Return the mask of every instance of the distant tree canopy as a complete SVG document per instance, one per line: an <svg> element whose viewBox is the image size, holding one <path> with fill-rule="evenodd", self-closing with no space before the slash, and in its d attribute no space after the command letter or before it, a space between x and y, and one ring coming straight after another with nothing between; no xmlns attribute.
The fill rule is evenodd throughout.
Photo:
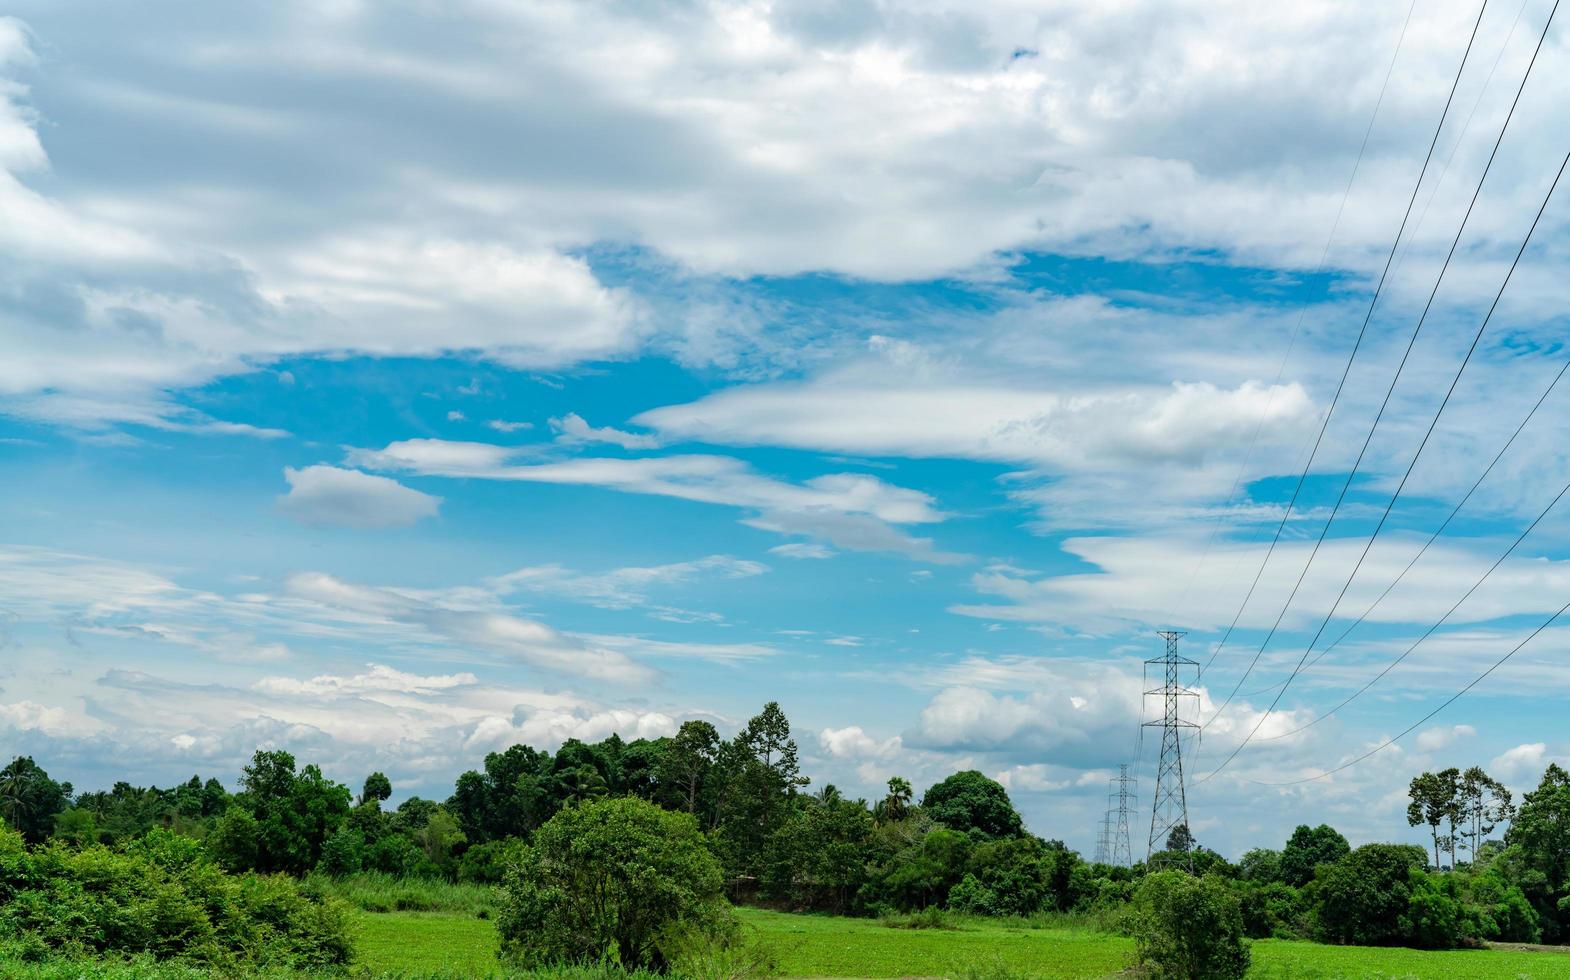
<svg viewBox="0 0 1570 980"><path fill-rule="evenodd" d="M954 774L929 788L922 798L921 806L928 816L947 827L962 832L974 831L990 837L1013 837L1023 833L1023 823L1003 786L976 770L966 770Z"/></svg>
<svg viewBox="0 0 1570 980"><path fill-rule="evenodd" d="M1029 834L1004 785L973 769L934 782L917 800L909 779L893 775L870 804L830 784L811 792L789 721L772 701L728 739L706 721L689 720L668 738L567 740L552 753L522 744L487 754L479 768L461 774L445 800L410 795L390 809L394 785L383 771L363 776L358 794L284 751L258 750L241 772L237 793L196 776L166 789L117 783L110 790L76 795L25 757L0 770L0 815L34 845L64 853L107 845L118 854L149 846L168 859L231 871L346 876L361 872L496 884L512 869L536 862L535 888L546 888L564 827L592 838L615 826L636 839L668 838L719 878L731 897L838 914L908 913L938 908L987 915L1027 916L1046 911L1128 912L1144 880L1169 867L1209 881L1203 893L1180 888L1161 893L1162 908L1204 907L1217 886L1236 898L1242 930L1251 937L1319 938L1335 942L1444 947L1493 940L1525 942L1570 939L1570 776L1553 765L1515 811L1511 792L1478 767L1421 774L1411 782L1411 814L1426 833L1424 845L1369 844L1356 850L1330 825L1299 825L1279 849L1253 848L1236 865L1195 841L1187 823L1172 828L1163 849L1130 869L1087 863L1060 842ZM514 920L537 922L559 955L584 919L566 903L512 887ZM656 964L670 955L634 937L626 952ZM631 861L607 838L600 853ZM529 959L532 940L518 939L518 958ZM621 928L595 918L594 930ZM1489 836L1507 824L1504 841Z"/></svg>
<svg viewBox="0 0 1570 980"><path fill-rule="evenodd" d="M57 783L29 757L16 757L0 773L0 812L8 825L19 831L28 843L38 843L47 839L54 827L55 819L68 805L72 792L71 783Z"/></svg>
<svg viewBox="0 0 1570 980"><path fill-rule="evenodd" d="M1338 862L1352 850L1345 837L1327 825L1322 824L1317 827L1298 825L1278 857L1278 878L1286 884L1301 888L1313 879L1318 865Z"/></svg>

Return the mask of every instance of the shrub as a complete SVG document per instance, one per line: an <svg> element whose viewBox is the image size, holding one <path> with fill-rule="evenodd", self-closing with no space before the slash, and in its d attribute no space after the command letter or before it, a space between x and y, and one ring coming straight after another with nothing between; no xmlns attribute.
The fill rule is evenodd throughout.
<svg viewBox="0 0 1570 980"><path fill-rule="evenodd" d="M1243 917L1245 934L1251 938L1280 938L1297 939L1306 938L1310 932L1306 906L1302 895L1297 889L1276 880L1263 885L1245 881L1236 886Z"/></svg>
<svg viewBox="0 0 1570 980"><path fill-rule="evenodd" d="M1213 877L1197 878L1178 870L1148 874L1137 891L1130 921L1139 962L1152 976L1172 980L1230 980L1244 976L1250 964L1250 952L1243 934L1243 924L1238 899L1221 881Z"/></svg>
<svg viewBox="0 0 1570 980"><path fill-rule="evenodd" d="M1430 875L1414 869L1409 873L1410 896L1407 913L1402 922L1405 943L1418 948L1447 949L1476 943L1482 931L1476 910L1463 901L1459 879L1453 875Z"/></svg>
<svg viewBox="0 0 1570 980"><path fill-rule="evenodd" d="M1519 886L1506 880L1492 869L1472 878L1469 884L1469 902L1476 907L1479 917L1482 937L1491 940L1509 942L1539 943L1543 935L1538 915Z"/></svg>
<svg viewBox="0 0 1570 980"><path fill-rule="evenodd" d="M948 908L956 912L978 915L991 915L995 896L974 874L967 873L963 879L950 890L947 902Z"/></svg>
<svg viewBox="0 0 1570 980"><path fill-rule="evenodd" d="M900 929L927 929L950 930L957 928L951 921L943 909L934 906L918 911L904 914L891 912L887 912L879 917L879 924L885 927Z"/></svg>
<svg viewBox="0 0 1570 980"><path fill-rule="evenodd" d="M64 957L143 954L159 960L178 959L232 970L262 966L319 969L346 965L352 954L347 912L341 903L305 892L290 878L228 874L212 863L194 842L163 832L154 833L118 852L98 844L76 850L58 843L29 852L13 832L0 831L0 892L6 899L0 907L0 945L29 954Z"/></svg>
<svg viewBox="0 0 1570 980"><path fill-rule="evenodd" d="M458 880L465 883L488 884L498 884L503 880L507 866L517 861L524 844L518 838L507 838L471 846L464 853L458 865Z"/></svg>
<svg viewBox="0 0 1570 980"><path fill-rule="evenodd" d="M724 944L736 933L736 921L723 895L723 873L690 814L668 812L635 797L600 800L561 811L538 830L532 845L522 851L519 863L508 870L497 924L504 958L527 967L564 963L588 963L608 958L626 968L667 969L674 949L701 937Z"/></svg>
<svg viewBox="0 0 1570 980"><path fill-rule="evenodd" d="M1316 873L1315 896L1315 913L1321 938L1329 942L1362 945L1399 945L1407 939L1408 923L1402 922L1409 914L1414 869L1421 875L1427 860L1422 848L1410 845L1368 844L1357 849L1336 864L1320 864Z"/></svg>
<svg viewBox="0 0 1570 980"><path fill-rule="evenodd" d="M332 877L340 877L357 873L363 869L365 844L363 832L343 826L325 841L320 859L317 864L317 870Z"/></svg>

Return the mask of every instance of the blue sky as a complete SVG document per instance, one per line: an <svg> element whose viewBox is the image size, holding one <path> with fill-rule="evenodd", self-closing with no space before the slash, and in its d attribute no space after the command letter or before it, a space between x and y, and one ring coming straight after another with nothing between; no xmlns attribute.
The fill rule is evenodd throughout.
<svg viewBox="0 0 1570 980"><path fill-rule="evenodd" d="M1242 602L1326 414L1476 10L1449 2L1397 10L1314 3L1265 24L1245 5L775 3L279 4L246 12L163 3L82 11L23 0L0 29L0 752L26 752L81 786L234 773L257 745L286 746L348 782L384 768L401 794L445 795L455 774L509 743L664 734L698 716L731 730L770 698L787 709L814 779L870 796L895 773L925 785L962 766L1005 780L1035 832L1090 848L1110 773L1134 755L1143 659L1160 652L1154 629L1185 628L1188 655L1209 660ZM1449 247L1549 5L1487 13L1410 229L1299 502L1240 622L1202 681L1201 721L1237 690L1189 761L1203 776L1256 724L1265 737L1189 794L1198 838L1227 852L1281 841L1297 821L1328 819L1357 840L1405 837L1403 786L1425 766L1483 764L1520 789L1570 748L1558 734L1566 683L1564 627L1552 628L1463 700L1368 762L1294 789L1262 785L1324 772L1411 726L1566 600L1565 518L1554 511L1449 622L1365 697L1301 733L1440 618L1567 481L1565 391L1556 391L1456 521L1360 627L1265 709L1326 615L1409 462L1565 150L1555 114L1570 86L1561 31L1550 38L1380 427L1318 555L1307 563ZM1565 209L1553 202L1400 500L1319 647L1372 604L1470 485L1563 365ZM1259 652L1302 569L1303 587Z"/></svg>

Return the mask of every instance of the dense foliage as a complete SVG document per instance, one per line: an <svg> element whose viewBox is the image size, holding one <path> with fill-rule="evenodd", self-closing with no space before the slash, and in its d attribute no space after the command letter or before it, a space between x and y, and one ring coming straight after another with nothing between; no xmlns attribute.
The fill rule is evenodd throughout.
<svg viewBox="0 0 1570 980"><path fill-rule="evenodd" d="M509 940L515 960L596 960L609 950L625 962L659 966L666 955L648 933L625 939L615 916L567 929L551 925L583 914L575 893L587 881L611 881L573 863L632 860L592 820L679 846L694 910L720 895L793 909L933 922L947 912L994 916L1070 913L1103 921L1157 921L1155 902L1209 901L1222 888L1226 923L1248 937L1313 938L1328 942L1448 948L1491 940L1564 942L1570 936L1570 774L1553 765L1517 809L1509 791L1478 768L1421 774L1412 781L1409 818L1426 832L1425 846L1371 844L1355 849L1330 825L1296 827L1279 849L1254 848L1232 863L1179 826L1149 864L1126 868L1089 863L1061 843L1028 832L1005 787L975 769L952 774L918 793L908 780L894 776L879 800L850 799L831 784L811 791L784 711L772 702L728 739L707 721L687 721L670 738L565 742L553 753L520 744L485 756L479 768L461 774L446 800L402 797L384 772L366 775L356 791L282 751L258 751L241 773L236 793L199 776L166 789L117 783L110 790L76 794L29 759L16 759L0 773L0 815L34 847L28 861L138 861L147 841L187 841L201 853L201 875L228 882L282 881L272 873L306 881L302 902L326 881L369 902L421 908L419 881L461 890L507 883L507 920L536 938ZM1171 867L1206 882L1198 893L1158 884L1147 871ZM568 848L562 827L601 843ZM362 890L354 882L410 883ZM631 902L643 900L629 884L617 884Z"/></svg>
<svg viewBox="0 0 1570 980"><path fill-rule="evenodd" d="M142 954L228 968L268 966L319 968L346 964L352 952L345 906L335 900L310 894L288 876L230 875L210 861L199 842L158 830L117 851L99 844L76 848L62 843L28 849L19 833L0 827L0 949L18 959Z"/></svg>
<svg viewBox="0 0 1570 980"><path fill-rule="evenodd" d="M670 966L684 946L696 941L725 942L735 931L733 914L723 896L723 874L690 814L669 812L634 797L591 802L560 812L540 828L504 881L506 896L497 921L504 957L525 966L610 961L629 968L662 970Z"/></svg>
<svg viewBox="0 0 1570 980"><path fill-rule="evenodd" d="M1179 871L1161 871L1146 875L1136 892L1130 918L1138 959L1150 976L1167 980L1232 980L1244 976L1250 964L1250 952L1244 936L1241 906L1235 893L1214 876L1195 877Z"/></svg>

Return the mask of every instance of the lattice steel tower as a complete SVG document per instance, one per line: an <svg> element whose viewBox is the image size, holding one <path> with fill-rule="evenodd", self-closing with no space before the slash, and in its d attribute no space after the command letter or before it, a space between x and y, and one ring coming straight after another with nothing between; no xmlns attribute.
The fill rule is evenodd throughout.
<svg viewBox="0 0 1570 980"><path fill-rule="evenodd" d="M1189 824L1182 759L1182 733L1184 729L1198 729L1197 725L1180 718L1180 700L1189 697L1198 698L1198 692L1183 685L1182 679L1191 669L1196 683L1199 669L1197 662L1180 656L1177 651L1178 639L1185 633L1177 631L1157 631L1165 640L1166 648L1163 656L1145 661L1145 676L1147 685L1151 666L1158 666L1163 680L1160 687L1145 690L1145 696L1159 696L1161 700L1161 720L1145 722L1145 726L1162 728L1161 746L1154 791L1151 828L1147 848L1147 861L1164 849L1168 837L1175 828ZM1186 854L1181 860L1187 864Z"/></svg>
<svg viewBox="0 0 1570 980"><path fill-rule="evenodd" d="M1129 764L1120 764L1120 773L1112 782L1118 787L1109 798L1109 802L1115 800L1116 804L1111 813L1115 815L1113 820L1108 863L1128 867L1133 865L1130 832L1130 815L1137 799L1130 787L1137 781L1129 774Z"/></svg>
<svg viewBox="0 0 1570 980"><path fill-rule="evenodd" d="M1111 824L1112 815L1110 811L1103 816L1099 826L1095 855L1093 859L1093 863L1102 864L1109 863Z"/></svg>

